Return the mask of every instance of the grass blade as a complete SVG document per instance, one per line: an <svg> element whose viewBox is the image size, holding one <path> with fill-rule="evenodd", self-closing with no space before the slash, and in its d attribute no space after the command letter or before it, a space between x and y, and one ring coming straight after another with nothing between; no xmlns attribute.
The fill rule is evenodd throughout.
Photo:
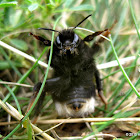
<svg viewBox="0 0 140 140"><path fill-rule="evenodd" d="M122 72L129 84L138 97L139 99L140 97L140 95L137 90L132 83L125 71L123 67L120 63L116 52L112 41L111 34L109 37L111 46L117 61Z"/></svg>

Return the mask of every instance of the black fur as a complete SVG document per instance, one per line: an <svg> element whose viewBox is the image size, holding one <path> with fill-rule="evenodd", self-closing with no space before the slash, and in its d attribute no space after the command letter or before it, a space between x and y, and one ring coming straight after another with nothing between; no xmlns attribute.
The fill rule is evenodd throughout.
<svg viewBox="0 0 140 140"><path fill-rule="evenodd" d="M95 37L104 32L105 32L107 37L109 33L107 30L101 31L96 32L86 37L82 40L79 36L75 34L74 29L65 29L60 32L58 31L55 32L59 32L59 34L53 44L53 53L52 57L51 66L54 70L54 73L51 79L47 79L46 82L45 86L43 90L42 96L40 97L38 105L41 106L40 104L45 96L45 92L49 92L52 96L54 102L64 103L75 102L73 105L74 109L77 107L81 108L80 102L86 102L86 99L90 99L92 96L94 99L96 92L96 87L97 89L99 94L102 94L102 86L100 78L99 72L96 67L94 59L94 54L97 53L100 47L100 43L104 40L95 42L94 42L92 46L90 48L86 43L86 41L92 41ZM31 33L35 38L41 41L46 45L50 46L50 41L48 40L42 39L42 37L34 35ZM36 94L39 89L42 83L38 83L40 84L35 85L35 89L34 94ZM40 28L46 30L55 31L55 30L50 29ZM37 109L37 116L39 112ZM85 111L83 114L87 114ZM49 52L48 54L48 59L49 57ZM48 44L44 43L48 42ZM82 23L81 21L80 24ZM102 99L101 95L100 96Z"/></svg>
<svg viewBox="0 0 140 140"><path fill-rule="evenodd" d="M54 69L54 73L53 77L60 77L60 79L54 84L56 85L52 87L52 96L54 100L65 101L66 99L69 100L69 98L74 98L73 96L81 97L86 98L90 98L91 96L95 96L95 86L93 82L94 74L95 76L95 71L97 71L93 57L92 52L93 52L93 48L89 48L85 43L86 42L82 41L79 37L79 45L77 46L77 50L78 54L71 54L69 50L66 54L60 54L60 50L57 47L55 42L54 45L54 49L52 58L51 65ZM60 35L61 42L63 42L68 39L71 39L72 42L73 40L74 33L73 30L63 30ZM80 92L76 92L75 89L77 88L82 89L78 91ZM47 91L47 87L46 85L46 89Z"/></svg>

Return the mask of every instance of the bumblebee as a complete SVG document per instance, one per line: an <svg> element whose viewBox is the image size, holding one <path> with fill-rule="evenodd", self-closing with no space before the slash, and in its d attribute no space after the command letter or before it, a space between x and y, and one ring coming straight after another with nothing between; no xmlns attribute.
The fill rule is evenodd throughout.
<svg viewBox="0 0 140 140"><path fill-rule="evenodd" d="M51 46L51 43L53 43L53 52L52 57L51 66L54 70L54 73L51 79L47 79L43 90L40 98L37 105L41 106L46 93L46 92L50 93L54 102L57 111L59 116L69 117L84 117L89 114L94 112L95 102L96 88L102 101L106 104L103 94L102 90L103 90L99 72L97 68L95 63L94 56L100 49L100 44L105 40L100 37L97 42L95 40L91 47L88 46L86 42L90 42L98 35L102 34L106 36L110 33L108 29L102 31L98 31L92 34L87 36L82 40L74 31L77 27L91 15L89 15L72 29L65 29L61 31L57 31L52 29L42 28L38 29L53 31L58 32L58 36L56 38L54 42L52 42L32 33L29 33L38 40L44 43L45 46ZM40 88L42 83L40 82L34 86L34 99L36 96ZM93 78L95 79L95 83L93 82ZM48 53L48 59L50 54Z"/></svg>

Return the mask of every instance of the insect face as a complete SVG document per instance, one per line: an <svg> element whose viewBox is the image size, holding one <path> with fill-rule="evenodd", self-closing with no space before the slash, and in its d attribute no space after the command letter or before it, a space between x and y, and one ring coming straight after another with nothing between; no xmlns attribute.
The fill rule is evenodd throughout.
<svg viewBox="0 0 140 140"><path fill-rule="evenodd" d="M59 49L61 54L66 54L68 53L73 54L77 54L77 48L79 44L80 40L80 39L77 34L74 33L73 30L69 29L65 30L64 30L61 32L59 34L56 38L56 45L58 49Z"/></svg>

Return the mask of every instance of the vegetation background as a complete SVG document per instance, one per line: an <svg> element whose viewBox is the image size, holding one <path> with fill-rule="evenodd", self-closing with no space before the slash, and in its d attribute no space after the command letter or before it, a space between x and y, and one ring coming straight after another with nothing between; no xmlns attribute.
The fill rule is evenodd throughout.
<svg viewBox="0 0 140 140"><path fill-rule="evenodd" d="M91 138L100 139L100 138L107 139L140 139L140 123L135 121L128 122L127 118L134 117L140 118L140 104L139 100L140 96L139 94L140 90L140 62L139 58L140 52L140 37L139 33L140 21L140 1L138 0L133 1L129 0L77 0L79 1L71 0L20 0L16 1L8 0L0 0L0 96L1 100L0 104L2 108L0 110L0 137L6 139L33 139L44 139L39 135L35 135L28 119L26 119L27 126L23 121L24 128L21 127L21 121L16 121L2 105L2 101L8 103L18 109L19 113L24 115L28 106L32 93L32 86L39 81L42 81L47 69L39 65L34 66L34 63L19 54L15 53L8 49L2 44L3 42L33 57L38 59L45 48L28 33L32 32L51 40L52 33L48 31L41 31L36 28L40 27L53 28L54 25L59 17L62 16L56 26L56 30L61 30L69 27L73 27L88 15L91 14L93 15L86 21L79 26L94 31L103 30L112 26L116 22L115 26L111 31L111 41L106 41L102 46L101 53L96 56L96 63L101 64L116 60L118 58L127 58L133 56L133 59L128 61L121 68L121 65L102 69L100 70L102 77L104 86L104 94L108 102L108 108L105 110L103 105L97 96L97 106L94 114L89 117L94 118L102 118L111 117L115 119L113 121L89 123L90 127L88 127L83 124L64 124L54 129L56 131L55 135L53 130L46 132L53 137L59 136L63 139L82 139L86 140ZM49 94L44 102L44 106L39 117L39 121L44 122L44 124L37 123L37 126L43 130L47 130L54 125L50 124L45 124L45 119L57 119L53 103ZM92 33L82 30L76 30L77 34L82 38ZM115 122L116 118L125 118L127 121ZM40 60L46 62L46 51ZM30 121L32 120L33 114L33 110L29 114ZM16 86L17 83L29 85L29 87L23 87L26 85ZM4 81L9 82L14 85L9 85ZM48 77L52 74L50 69ZM115 50L118 56L115 56ZM54 36L58 36L56 32ZM109 67L107 63L105 67Z"/></svg>

